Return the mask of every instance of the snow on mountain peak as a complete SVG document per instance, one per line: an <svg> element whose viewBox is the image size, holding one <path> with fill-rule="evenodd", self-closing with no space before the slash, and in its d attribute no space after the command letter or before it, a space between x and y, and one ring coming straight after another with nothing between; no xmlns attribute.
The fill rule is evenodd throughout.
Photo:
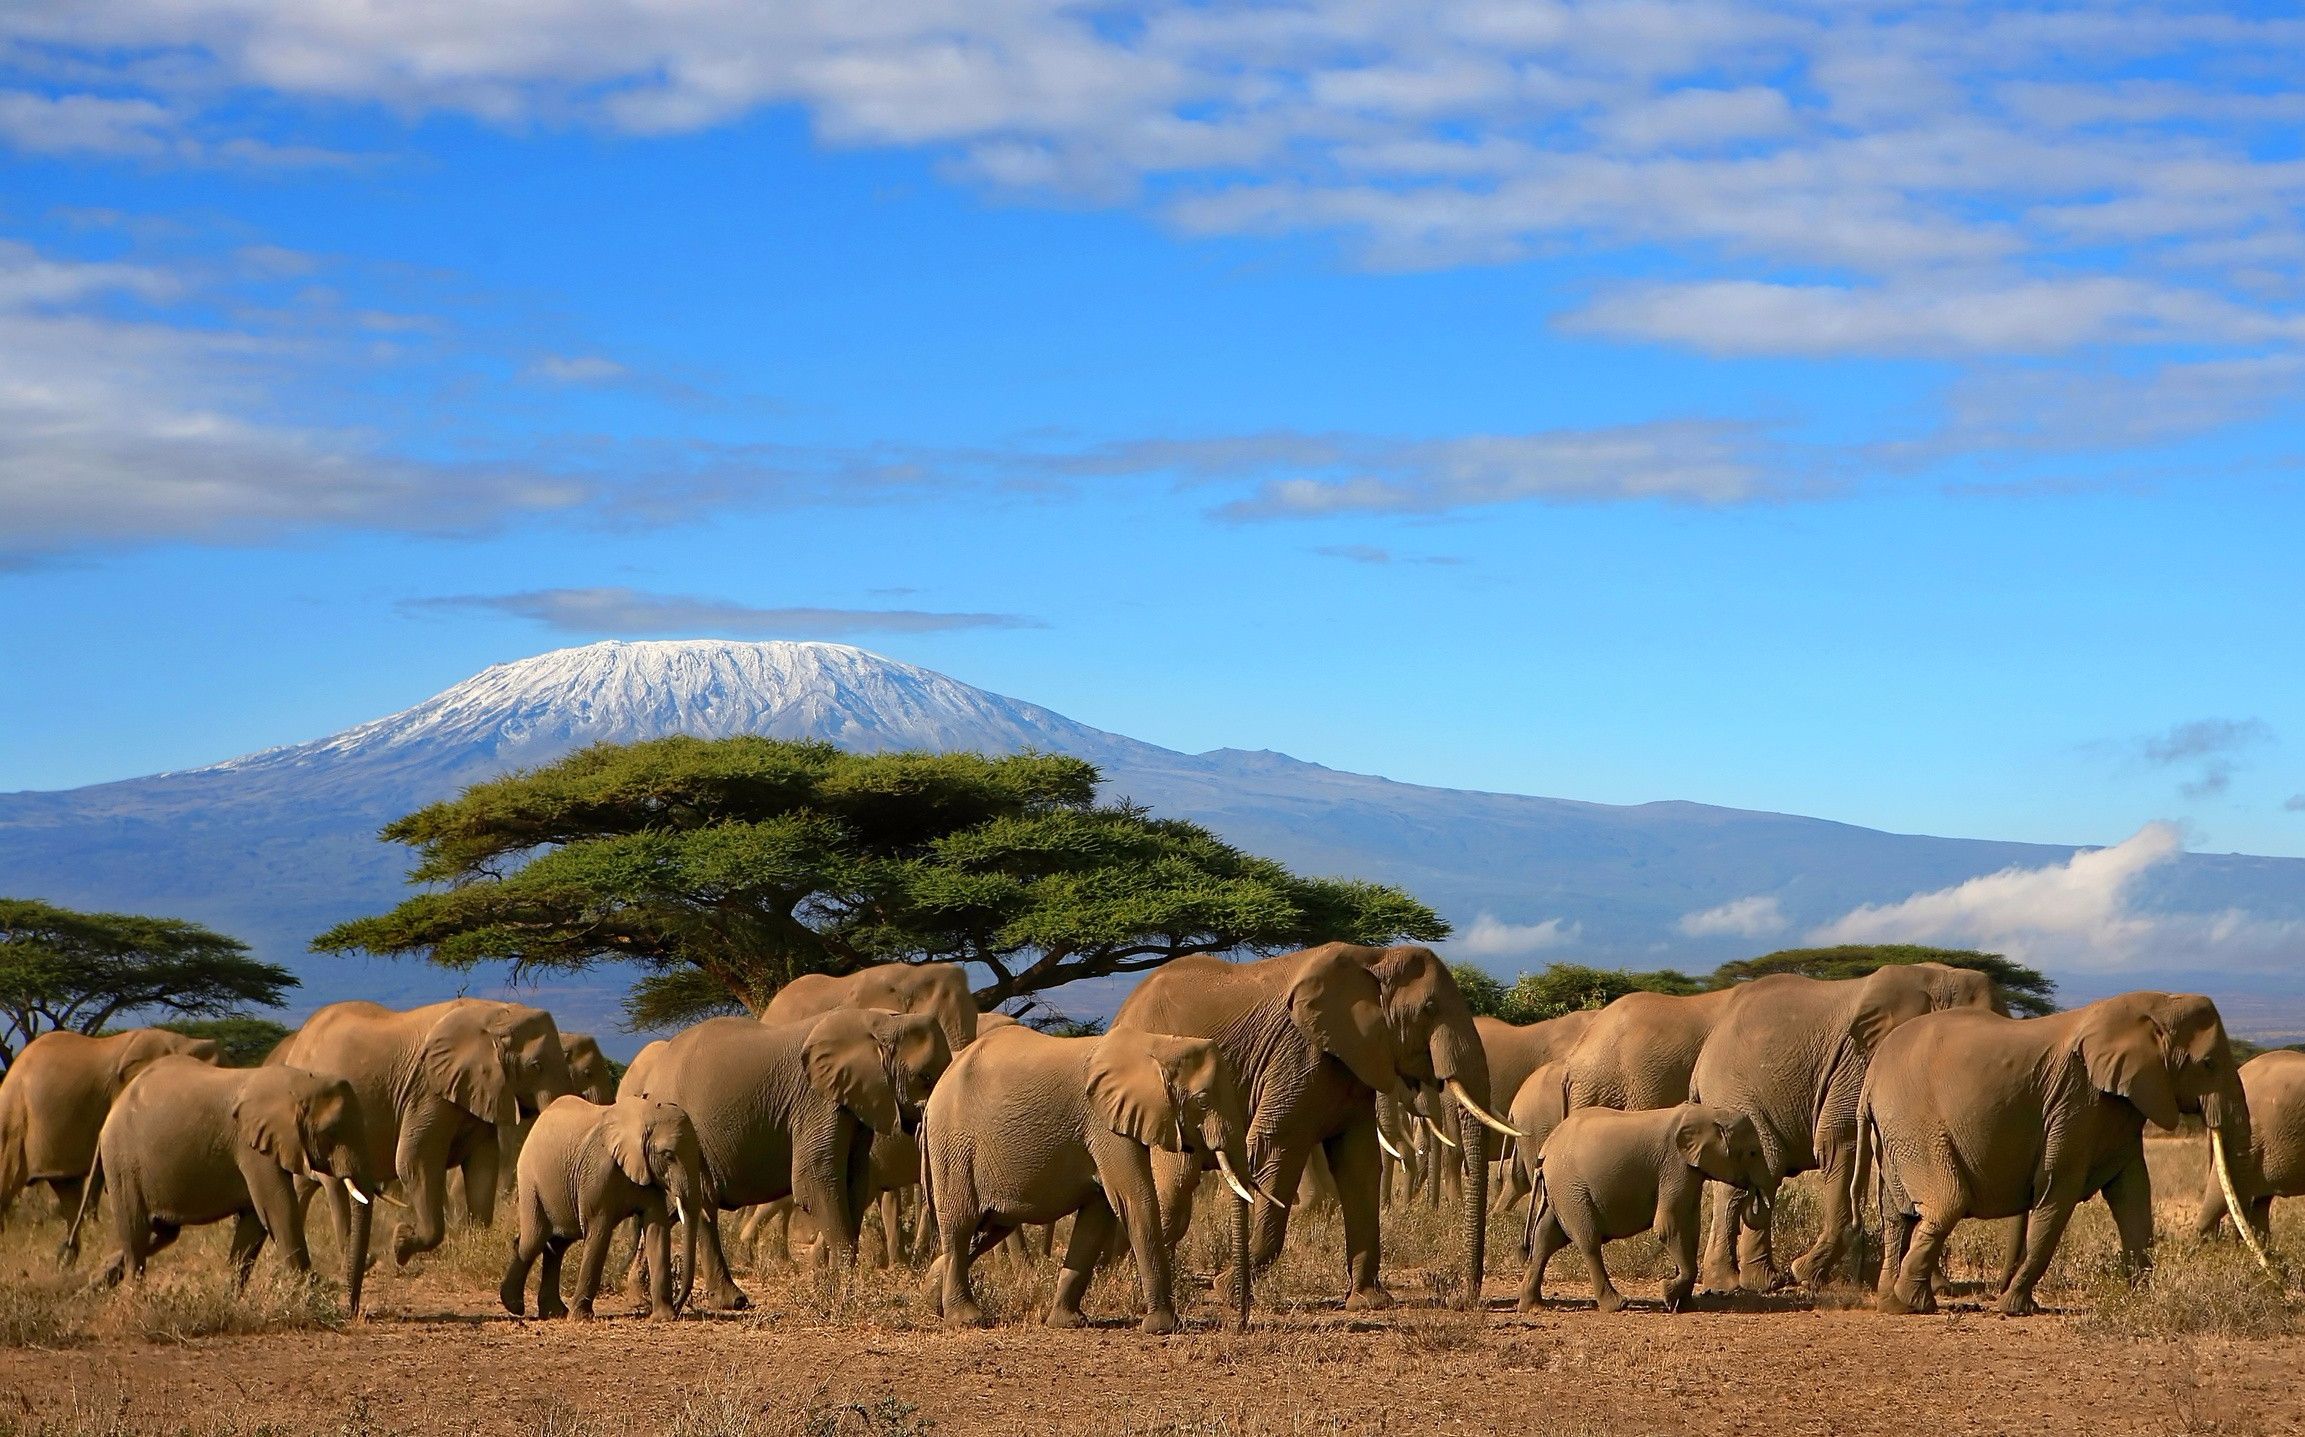
<svg viewBox="0 0 2305 1437"><path fill-rule="evenodd" d="M247 755L217 769L295 767L369 761L430 763L449 753L502 765L537 763L589 742L637 740L675 734L722 737L744 734L829 740L854 751L910 748L1012 751L1028 747L1094 756L1133 742L1083 725L1046 709L975 688L926 669L843 644L793 641L604 641L496 665L412 707L313 742Z"/></svg>

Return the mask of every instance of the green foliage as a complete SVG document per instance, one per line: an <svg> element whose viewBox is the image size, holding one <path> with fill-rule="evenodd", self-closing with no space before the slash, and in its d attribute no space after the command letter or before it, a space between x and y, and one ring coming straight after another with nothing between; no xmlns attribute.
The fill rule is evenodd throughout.
<svg viewBox="0 0 2305 1437"><path fill-rule="evenodd" d="M1507 989L1501 981L1484 969L1470 963L1455 963L1448 966L1468 1007L1475 1016L1506 1017Z"/></svg>
<svg viewBox="0 0 2305 1437"><path fill-rule="evenodd" d="M230 1067L256 1067L291 1032L290 1028L273 1020L242 1014L232 1014L217 1018L172 1020L155 1025L187 1036L211 1039L218 1044L223 1065Z"/></svg>
<svg viewBox="0 0 2305 1437"><path fill-rule="evenodd" d="M1199 826L1096 800L1097 769L1080 759L1044 754L849 754L823 743L679 737L586 749L548 767L478 785L390 824L382 836L417 850L411 882L440 885L384 914L343 924L314 940L322 952L422 953L452 969L505 960L517 970L576 970L615 957L649 970L626 1005L634 1027L660 1027L760 1005L792 978L895 961L950 961L983 965L994 977L976 996L986 1006L1088 977L1143 971L1189 952L1271 952L1333 938L1368 942L1445 937L1448 925L1406 893L1379 884L1298 877L1277 863L1240 852Z"/></svg>
<svg viewBox="0 0 2305 1437"><path fill-rule="evenodd" d="M1542 970L1524 974L1504 994L1498 1016L1515 1023L1525 1024L1557 1017L1573 1011L1602 1008L1619 997L1638 990L1682 995L1703 990L1700 981L1673 969L1639 972L1597 968L1572 963L1555 963Z"/></svg>
<svg viewBox="0 0 2305 1437"><path fill-rule="evenodd" d="M1862 977L1886 965L1930 962L1982 972L1993 978L1996 992L2010 1012L2019 1016L2039 1016L2056 1011L2053 980L2036 970L2014 962L1999 954L1904 944L1881 944L1781 950L1757 958L1726 963L1716 970L1707 986L1722 987L1776 973L1796 973L1826 979Z"/></svg>
<svg viewBox="0 0 2305 1437"><path fill-rule="evenodd" d="M252 959L244 943L188 921L132 915L76 912L33 900L0 899L0 1068L33 1037L56 1028L97 1034L122 1015L165 1011L182 1017L220 1018L244 1006L276 1007L299 980L286 968Z"/></svg>

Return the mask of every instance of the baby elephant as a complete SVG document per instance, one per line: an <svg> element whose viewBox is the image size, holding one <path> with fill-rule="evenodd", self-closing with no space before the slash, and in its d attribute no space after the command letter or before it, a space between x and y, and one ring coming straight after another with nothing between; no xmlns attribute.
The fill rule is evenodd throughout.
<svg viewBox="0 0 2305 1437"><path fill-rule="evenodd" d="M290 1270L310 1269L297 1179L340 1178L357 1204L344 1261L348 1311L358 1312L370 1230L372 1181L361 1157L367 1144L359 1106L347 1083L288 1066L226 1070L189 1056L167 1056L150 1063L128 1084L103 1123L80 1207L63 1247L67 1263L77 1256L80 1230L108 1184L114 1189L111 1208L118 1247L103 1274L109 1284L143 1272L148 1256L172 1244L183 1227L237 1219L230 1250L238 1281L244 1283L266 1239L275 1240Z"/></svg>
<svg viewBox="0 0 2305 1437"><path fill-rule="evenodd" d="M1235 1271L1245 1276L1250 1193L1238 1175L1247 1172L1245 1098L1229 1063L1210 1041L1130 1031L1098 1037L1059 1038L1017 1025L984 1031L955 1061L929 1098L923 1128L925 1204L942 1242L943 1257L930 1274L932 1300L948 1322L982 1321L969 1281L970 1265L1019 1226L1076 1215L1048 1323L1062 1327L1081 1324L1080 1301L1118 1225L1134 1255L1146 1309L1142 1330L1160 1334L1178 1329L1172 1294L1172 1255L1164 1239L1149 1154L1152 1147L1211 1155L1241 1201L1233 1227Z"/></svg>
<svg viewBox="0 0 2305 1437"><path fill-rule="evenodd" d="M1667 1311L1679 1311L1696 1281L1701 1199L1707 1178L1756 1193L1760 1204L1757 1221L1764 1223L1777 1186L1750 1118L1692 1102L1675 1108L1625 1112L1603 1108L1580 1109L1563 1118L1544 1141L1539 1162L1538 1197L1529 1221L1531 1252L1519 1309L1526 1312L1539 1306L1545 1265L1561 1247L1574 1242L1592 1275L1599 1310L1612 1313L1623 1306L1623 1298L1611 1284L1602 1257L1602 1243L1655 1229L1676 1263L1676 1273L1663 1289Z"/></svg>
<svg viewBox="0 0 2305 1437"><path fill-rule="evenodd" d="M542 1257L537 1306L540 1317L589 1319L615 1229L628 1218L637 1217L646 1242L651 1318L670 1319L686 1301L695 1269L697 1223L711 1220L702 1154L695 1128L683 1108L631 1095L604 1107L572 1094L558 1098L538 1116L522 1148L516 1170L517 1239L499 1293L505 1309L521 1316L530 1268ZM562 1255L580 1237L585 1245L573 1308L560 1296ZM685 1252L683 1287L677 1298L671 1293L669 1220L682 1222Z"/></svg>

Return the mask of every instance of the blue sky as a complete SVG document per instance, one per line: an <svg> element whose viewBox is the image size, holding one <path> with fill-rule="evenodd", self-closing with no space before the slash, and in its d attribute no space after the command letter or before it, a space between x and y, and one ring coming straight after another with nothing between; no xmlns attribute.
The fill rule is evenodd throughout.
<svg viewBox="0 0 2305 1437"><path fill-rule="evenodd" d="M2164 819L2194 848L2305 855L2305 486L2299 482L2305 26L2271 8L1409 3L1267 7L905 4L859 7L553 0L339 9L278 0L116 0L0 16L0 788L59 787L204 762L398 709L496 660L607 636L839 637L1171 747L1259 746L1401 779L1623 802L1681 797L1949 834L2108 844Z"/></svg>

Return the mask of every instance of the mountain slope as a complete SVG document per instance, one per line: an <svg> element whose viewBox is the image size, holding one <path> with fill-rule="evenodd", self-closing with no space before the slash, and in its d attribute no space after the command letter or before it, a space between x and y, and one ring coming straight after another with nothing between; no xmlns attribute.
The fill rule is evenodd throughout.
<svg viewBox="0 0 2305 1437"><path fill-rule="evenodd" d="M1233 841L1307 871L1379 878L1408 886L1474 936L1468 948L1508 974L1541 954L1699 968L1791 938L1864 904L1886 903L1997 871L2065 863L2073 848L1897 835L1814 819L1674 802L1627 806L1417 787L1261 752L1174 753L852 647L831 644L673 641L593 644L496 666L404 711L329 736L200 768L61 792L0 795L0 892L79 906L176 913L234 932L306 974L309 1003L360 993L411 1001L456 990L458 979L417 964L349 962L306 955L304 940L334 922L391 904L403 891L404 853L373 836L391 818L496 773L546 762L583 744L682 733L824 739L858 751L913 747L1011 752L1030 747L1079 755L1104 768L1108 792L1206 823ZM2305 921L2305 861L2186 855L2152 873L2148 897L2161 907ZM1772 899L1780 920L1771 932L1684 932L1686 916L1759 895ZM596 1024L610 1011L622 980L606 975L555 990L554 1001Z"/></svg>

